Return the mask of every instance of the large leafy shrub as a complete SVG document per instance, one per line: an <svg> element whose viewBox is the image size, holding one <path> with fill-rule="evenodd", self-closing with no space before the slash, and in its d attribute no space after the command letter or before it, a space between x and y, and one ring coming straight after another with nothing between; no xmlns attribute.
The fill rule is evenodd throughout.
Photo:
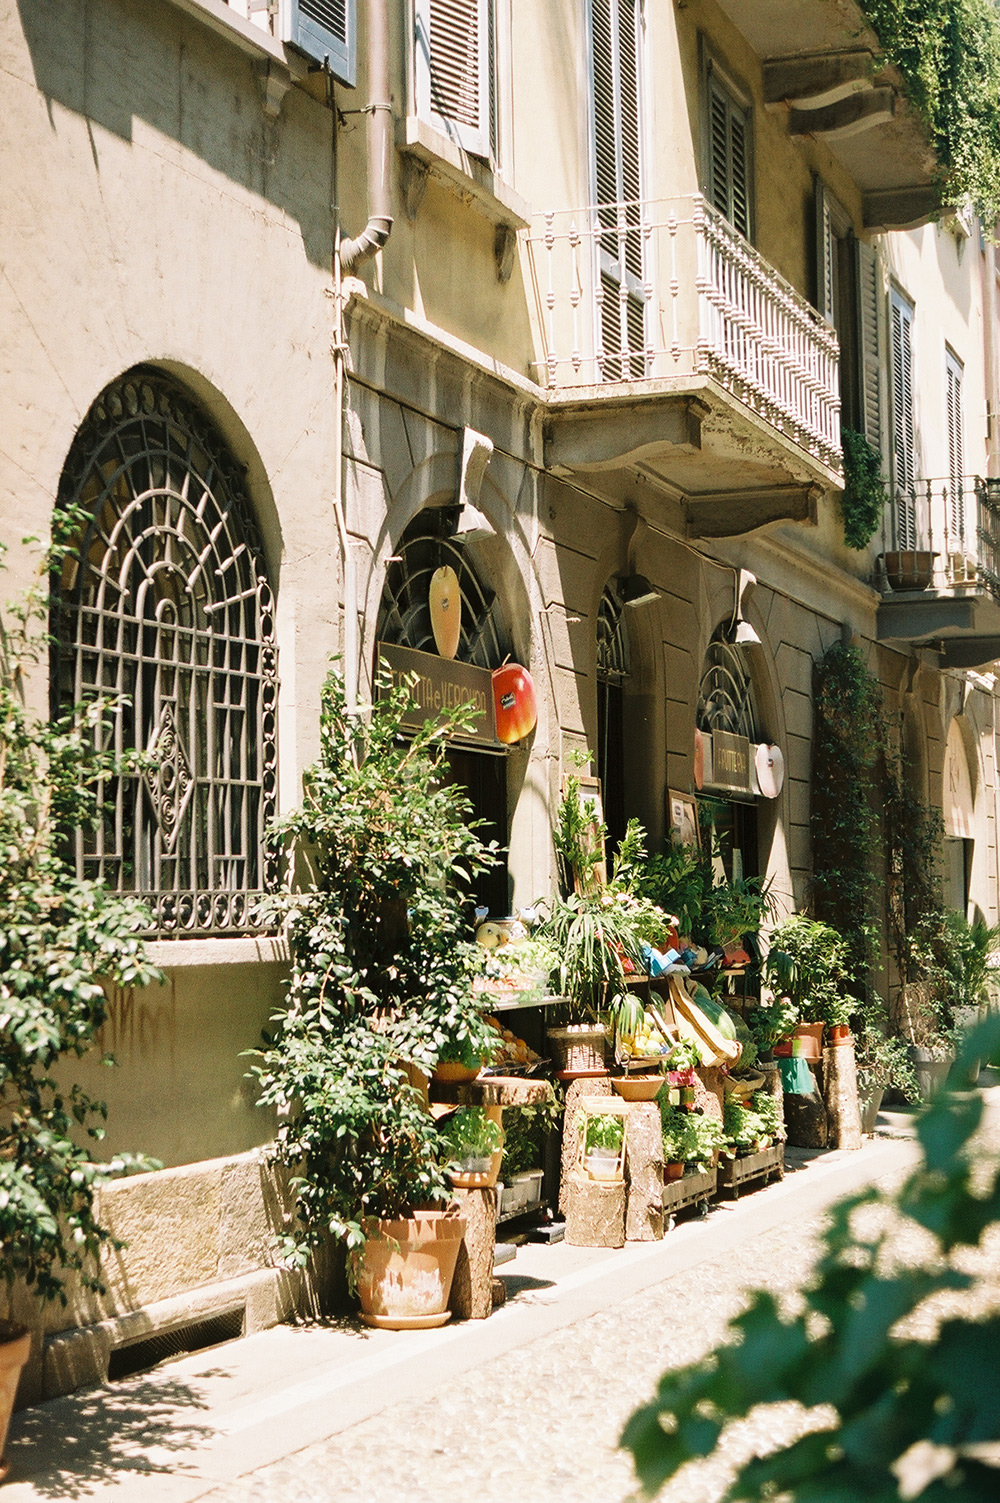
<svg viewBox="0 0 1000 1503"><path fill-rule="evenodd" d="M414 1080L414 1070L431 1071L439 1059L465 1052L485 1058L491 1038L473 999L474 947L469 943L471 904L462 907L470 878L493 863L493 848L480 840L464 790L447 782L444 758L449 736L464 716L458 711L413 733L407 726L410 692L386 683L366 718L349 713L340 676L331 672L321 693L321 757L305 776L303 802L275 825L274 836L299 887L276 902L286 922L292 966L287 1001L254 1069L263 1102L279 1109L276 1156L292 1169L298 1220L282 1243L286 1259L299 1265L328 1233L356 1248L364 1242L366 1217L393 1218L447 1194L437 1132Z"/></svg>
<svg viewBox="0 0 1000 1503"><path fill-rule="evenodd" d="M106 1106L69 1079L65 1062L94 1049L107 1009L106 985L138 986L158 976L145 959L140 932L150 919L141 904L109 895L100 885L77 878L64 853L67 831L90 825L98 816L95 788L116 764L104 749L107 707L96 703L50 722L35 716L25 704L25 676L44 654L47 601L39 585L26 600L8 609L6 628L0 621L0 1275L10 1296L19 1280L44 1299L67 1300L66 1275L75 1274L84 1287L100 1289L98 1261L103 1244L119 1245L98 1218L94 1195L104 1181L133 1167L152 1167L152 1161L120 1153L106 1163L93 1161L94 1145L103 1138Z"/></svg>

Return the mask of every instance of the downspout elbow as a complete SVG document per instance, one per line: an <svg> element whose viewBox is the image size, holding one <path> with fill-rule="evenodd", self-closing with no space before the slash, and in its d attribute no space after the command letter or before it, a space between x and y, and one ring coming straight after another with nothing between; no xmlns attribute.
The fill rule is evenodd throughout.
<svg viewBox="0 0 1000 1503"><path fill-rule="evenodd" d="M356 266L382 248L387 242L394 222L392 216L373 214L362 232L356 237L341 241L341 265L345 273L351 273Z"/></svg>

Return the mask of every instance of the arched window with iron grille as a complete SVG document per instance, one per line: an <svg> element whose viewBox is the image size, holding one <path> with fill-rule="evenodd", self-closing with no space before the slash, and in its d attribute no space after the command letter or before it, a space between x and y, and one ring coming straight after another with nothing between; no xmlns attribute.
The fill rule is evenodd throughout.
<svg viewBox="0 0 1000 1503"><path fill-rule="evenodd" d="M241 467L212 423L187 393L159 372L139 368L111 384L95 402L74 440L64 469L58 502L76 539L53 583L52 703L56 714L104 695L114 698L111 722L115 752L144 752L144 766L109 779L101 791L105 814L96 829L73 834L77 873L143 898L152 909L155 932L164 937L234 933L257 927L257 900L267 885L263 835L275 808L277 675L272 596Z"/></svg>
<svg viewBox="0 0 1000 1503"><path fill-rule="evenodd" d="M601 782L605 822L607 826L609 846L614 850L624 836L626 825L625 804L624 687L629 674L629 646L625 623L623 602L613 582L609 582L604 589L598 611L597 630L597 690L598 724L597 769Z"/></svg>
<svg viewBox="0 0 1000 1503"><path fill-rule="evenodd" d="M707 649L699 687L696 724L700 731L710 733L722 732L742 737L752 744L760 739L754 705L752 680L744 648L732 640L730 626L726 623L714 632ZM718 863L727 878L759 875L757 802L749 795L738 796L728 792L716 794L706 792L702 799L702 820L710 824L713 846L718 852Z"/></svg>

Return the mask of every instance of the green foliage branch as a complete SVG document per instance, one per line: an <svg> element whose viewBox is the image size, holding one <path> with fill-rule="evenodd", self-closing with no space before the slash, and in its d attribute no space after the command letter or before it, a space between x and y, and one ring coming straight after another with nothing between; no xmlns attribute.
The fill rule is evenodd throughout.
<svg viewBox="0 0 1000 1503"><path fill-rule="evenodd" d="M1000 112L996 109L1000 91L1000 20L993 0L860 0L860 7L878 36L885 59L899 69L911 101L924 121L936 157L944 201L956 206L969 201L989 229L1000 219Z"/></svg>
<svg viewBox="0 0 1000 1503"><path fill-rule="evenodd" d="M37 717L25 703L25 678L47 656L49 600L42 581L72 548L73 517L56 518L55 536L33 586L0 620L0 1269L9 1311L15 1284L20 1281L44 1300L67 1302L66 1281L72 1274L84 1288L102 1291L98 1262L103 1248L124 1246L101 1222L96 1197L101 1184L130 1170L159 1167L153 1160L121 1152L106 1162L94 1161L95 1146L105 1137L106 1104L66 1077L65 1063L94 1050L107 1015L107 986L138 987L162 977L146 960L141 932L149 927L149 913L139 902L112 896L99 884L78 879L66 858L66 840L71 829L89 830L100 816L98 789L123 766L111 750L113 701L96 701L50 721Z"/></svg>
<svg viewBox="0 0 1000 1503"><path fill-rule="evenodd" d="M460 709L413 732L407 724L411 692L384 679L366 718L349 712L341 676L331 671L321 692L320 757L304 778L304 801L294 812L275 822L273 834L300 886L274 899L274 909L287 924L291 969L287 1000L251 1071L260 1086L260 1101L280 1112L274 1155L292 1169L298 1216L279 1246L288 1264L302 1267L312 1249L329 1234L355 1249L363 1245L368 1218L393 1218L447 1196L437 1131L413 1082L414 1068L430 1073L441 1058L487 1057L494 1038L476 1007L472 983L480 962L469 934L468 883L495 861L495 844L482 841L464 790L446 782L444 759L450 735L471 718Z"/></svg>
<svg viewBox="0 0 1000 1503"><path fill-rule="evenodd" d="M632 1452L644 1493L651 1497L689 1461L728 1452L728 1426L766 1406L794 1402L811 1412L809 1434L742 1464L718 1503L759 1503L779 1497L787 1503L851 1503L862 1498L894 1503L906 1495L927 1503L992 1503L1000 1491L996 1443L1000 1438L1000 1398L994 1376L1000 1314L938 1312L926 1335L907 1318L929 1313L935 1298L977 1294L983 1285L968 1263L968 1249L983 1251L1000 1218L1000 1164L975 1136L983 1120L983 1098L973 1093L944 1096L917 1123L922 1161L897 1192L871 1186L841 1201L832 1209L819 1258L796 1311L784 1310L771 1292L758 1290L729 1328L724 1344L699 1361L662 1375L655 1397L628 1420L621 1443ZM1000 1019L995 1017L971 1034L956 1073L1000 1047ZM900 1476L926 1443L939 1448L934 1472L903 1492ZM902 1260L896 1250L915 1228L923 1233L923 1250Z"/></svg>
<svg viewBox="0 0 1000 1503"><path fill-rule="evenodd" d="M879 525L888 501L888 494L882 472L881 456L864 434L851 429L842 429L842 441L844 460L845 485L840 497L844 536L847 546L856 550L865 548Z"/></svg>

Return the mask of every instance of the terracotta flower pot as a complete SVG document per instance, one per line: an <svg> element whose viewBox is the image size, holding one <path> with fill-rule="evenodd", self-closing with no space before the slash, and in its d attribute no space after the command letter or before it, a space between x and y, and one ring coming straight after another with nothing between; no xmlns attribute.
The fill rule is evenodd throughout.
<svg viewBox="0 0 1000 1503"><path fill-rule="evenodd" d="M469 1082L477 1078L482 1067L481 1063L473 1068L464 1065L456 1061L441 1061L434 1067L433 1078L437 1081L444 1083L462 1083Z"/></svg>
<svg viewBox="0 0 1000 1503"><path fill-rule="evenodd" d="M25 1328L0 1322L0 1482L7 1475L8 1467L3 1454L21 1372L30 1355L31 1341L30 1333Z"/></svg>
<svg viewBox="0 0 1000 1503"><path fill-rule="evenodd" d="M464 1160L447 1168L448 1177L453 1187L466 1189L490 1187L497 1184L502 1157L502 1148L491 1155L475 1160Z"/></svg>
<svg viewBox="0 0 1000 1503"><path fill-rule="evenodd" d="M824 1024L820 1023L801 1023L792 1032L792 1054L813 1062L819 1062L822 1057L822 1043ZM796 1046L796 1040L801 1041L800 1048Z"/></svg>
<svg viewBox="0 0 1000 1503"><path fill-rule="evenodd" d="M924 550L898 550L885 552L884 558L887 580L893 590L926 590L932 582L934 562L937 555L933 552Z"/></svg>
<svg viewBox="0 0 1000 1503"><path fill-rule="evenodd" d="M408 1219L374 1221L366 1226L367 1238L364 1248L355 1257L355 1275L364 1323L388 1329L425 1328L444 1324L450 1317L447 1301L467 1221L453 1210L416 1212Z"/></svg>
<svg viewBox="0 0 1000 1503"><path fill-rule="evenodd" d="M832 1046L843 1046L850 1042L851 1038L851 1033L848 1025L830 1025L827 1030L829 1041Z"/></svg>
<svg viewBox="0 0 1000 1503"><path fill-rule="evenodd" d="M683 1178L685 1165L683 1161L667 1161L664 1166L664 1176L665 1180L676 1180Z"/></svg>

